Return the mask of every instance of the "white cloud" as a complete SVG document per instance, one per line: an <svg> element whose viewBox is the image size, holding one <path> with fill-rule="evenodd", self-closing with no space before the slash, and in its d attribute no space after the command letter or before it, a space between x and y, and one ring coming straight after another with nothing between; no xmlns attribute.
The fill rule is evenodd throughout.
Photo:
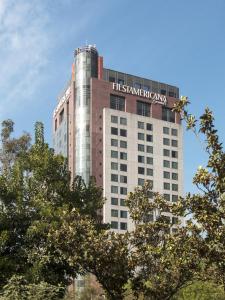
<svg viewBox="0 0 225 300"><path fill-rule="evenodd" d="M51 43L51 40L47 30L49 19L48 15L42 1L16 0L0 0L0 118L8 111L15 108L22 103L28 101L30 96L34 93L40 81L38 74L39 74L48 61L48 55Z"/></svg>

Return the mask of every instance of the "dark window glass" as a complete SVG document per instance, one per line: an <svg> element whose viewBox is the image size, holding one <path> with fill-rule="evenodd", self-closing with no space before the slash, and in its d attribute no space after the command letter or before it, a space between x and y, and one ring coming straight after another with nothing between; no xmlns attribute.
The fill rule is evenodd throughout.
<svg viewBox="0 0 225 300"><path fill-rule="evenodd" d="M178 129L172 129L171 133L173 136L177 136L178 131L176 130Z"/></svg>
<svg viewBox="0 0 225 300"><path fill-rule="evenodd" d="M127 148L127 142L125 141L120 141L120 147L123 148Z"/></svg>
<svg viewBox="0 0 225 300"><path fill-rule="evenodd" d="M166 190L170 190L170 183L165 183L164 181L164 189Z"/></svg>
<svg viewBox="0 0 225 300"><path fill-rule="evenodd" d="M146 91L150 91L150 87L147 85L143 85L142 89Z"/></svg>
<svg viewBox="0 0 225 300"><path fill-rule="evenodd" d="M121 222L120 225L120 229L123 230L127 230L127 223Z"/></svg>
<svg viewBox="0 0 225 300"><path fill-rule="evenodd" d="M111 158L118 158L118 151L115 151L111 150Z"/></svg>
<svg viewBox="0 0 225 300"><path fill-rule="evenodd" d="M170 168L170 161L164 160L163 162L163 166L167 168Z"/></svg>
<svg viewBox="0 0 225 300"><path fill-rule="evenodd" d="M168 145L169 147L170 144L170 140L167 138L163 138L163 145Z"/></svg>
<svg viewBox="0 0 225 300"><path fill-rule="evenodd" d="M163 127L163 133L165 134L169 134L169 128L167 127Z"/></svg>
<svg viewBox="0 0 225 300"><path fill-rule="evenodd" d="M125 111L125 98L120 96L111 94L110 97L110 108L122 111Z"/></svg>
<svg viewBox="0 0 225 300"><path fill-rule="evenodd" d="M114 170L118 170L118 163L112 162L111 163L111 169Z"/></svg>
<svg viewBox="0 0 225 300"><path fill-rule="evenodd" d="M127 119L123 117L120 117L120 124L123 125L127 125Z"/></svg>
<svg viewBox="0 0 225 300"><path fill-rule="evenodd" d="M113 198L112 196L111 201L111 205L118 205L118 198Z"/></svg>
<svg viewBox="0 0 225 300"><path fill-rule="evenodd" d="M170 150L166 149L163 149L163 155L166 156L170 156Z"/></svg>
<svg viewBox="0 0 225 300"><path fill-rule="evenodd" d="M153 163L153 158L151 157L147 157L146 159L146 163L152 165Z"/></svg>
<svg viewBox="0 0 225 300"><path fill-rule="evenodd" d="M170 172L168 172L164 171L163 174L164 174L164 178L169 179L170 179Z"/></svg>
<svg viewBox="0 0 225 300"><path fill-rule="evenodd" d="M127 195L127 188L123 187L120 187L120 194L125 195Z"/></svg>
<svg viewBox="0 0 225 300"><path fill-rule="evenodd" d="M113 146L117 147L118 145L118 140L114 139L111 139L111 146Z"/></svg>
<svg viewBox="0 0 225 300"><path fill-rule="evenodd" d="M178 180L178 174L176 173L172 173L172 179L174 180Z"/></svg>
<svg viewBox="0 0 225 300"><path fill-rule="evenodd" d="M118 186L111 186L111 193L118 193Z"/></svg>
<svg viewBox="0 0 225 300"><path fill-rule="evenodd" d="M162 106L162 120L175 123L175 112L173 112L170 108Z"/></svg>
<svg viewBox="0 0 225 300"><path fill-rule="evenodd" d="M172 184L172 191L178 191L178 184Z"/></svg>
<svg viewBox="0 0 225 300"><path fill-rule="evenodd" d="M120 213L120 218L127 218L127 211L125 211L121 210Z"/></svg>
<svg viewBox="0 0 225 300"><path fill-rule="evenodd" d="M120 129L120 136L126 137L127 135L127 130L123 129Z"/></svg>
<svg viewBox="0 0 225 300"><path fill-rule="evenodd" d="M150 131L152 131L152 124L148 123L146 125L146 129Z"/></svg>
<svg viewBox="0 0 225 300"><path fill-rule="evenodd" d="M59 123L60 125L63 120L64 118L64 108L63 108L59 115Z"/></svg>
<svg viewBox="0 0 225 300"><path fill-rule="evenodd" d="M126 200L124 199L120 199L120 206L126 206L126 202L125 204Z"/></svg>
<svg viewBox="0 0 225 300"><path fill-rule="evenodd" d="M123 152L120 152L120 159L127 160L127 153Z"/></svg>
<svg viewBox="0 0 225 300"><path fill-rule="evenodd" d="M127 176L121 175L120 176L120 182L123 183L127 183Z"/></svg>
<svg viewBox="0 0 225 300"><path fill-rule="evenodd" d="M113 115L111 117L111 122L114 123L118 123L118 117Z"/></svg>
<svg viewBox="0 0 225 300"><path fill-rule="evenodd" d="M138 174L140 174L144 175L145 171L146 170L142 167L138 167Z"/></svg>
<svg viewBox="0 0 225 300"><path fill-rule="evenodd" d="M174 169L178 169L178 163L176 162L172 162L172 168Z"/></svg>
<svg viewBox="0 0 225 300"><path fill-rule="evenodd" d="M169 97L174 97L175 95L176 94L172 91L169 91Z"/></svg>
<svg viewBox="0 0 225 300"><path fill-rule="evenodd" d="M127 172L127 165L125 164L120 164L120 171Z"/></svg>
<svg viewBox="0 0 225 300"><path fill-rule="evenodd" d="M138 151L142 152L146 151L144 149L144 145L140 144L138 144Z"/></svg>
<svg viewBox="0 0 225 300"><path fill-rule="evenodd" d="M114 217L118 217L118 210L112 209L111 210L111 216Z"/></svg>
<svg viewBox="0 0 225 300"><path fill-rule="evenodd" d="M118 222L114 221L111 221L111 228L114 229L118 229Z"/></svg>
<svg viewBox="0 0 225 300"><path fill-rule="evenodd" d="M114 174L111 174L111 181L116 182L118 182L118 175Z"/></svg>
<svg viewBox="0 0 225 300"><path fill-rule="evenodd" d="M178 224L178 218L176 217L172 217L172 224Z"/></svg>
<svg viewBox="0 0 225 300"><path fill-rule="evenodd" d="M143 186L145 182L145 180L141 178L138 178L138 185Z"/></svg>
<svg viewBox="0 0 225 300"><path fill-rule="evenodd" d="M138 140L144 140L144 133L142 133L138 132Z"/></svg>
<svg viewBox="0 0 225 300"><path fill-rule="evenodd" d="M146 146L146 152L149 153L153 153L153 146Z"/></svg>
<svg viewBox="0 0 225 300"><path fill-rule="evenodd" d="M137 89L141 89L141 84L136 82L134 84L134 88Z"/></svg>
<svg viewBox="0 0 225 300"><path fill-rule="evenodd" d="M146 139L148 142L152 142L153 140L153 136L152 135L148 135L147 133L146 138Z"/></svg>
<svg viewBox="0 0 225 300"><path fill-rule="evenodd" d="M114 135L118 135L118 128L112 127L111 128L111 134Z"/></svg>
<svg viewBox="0 0 225 300"><path fill-rule="evenodd" d="M118 83L122 85L124 85L124 80L122 79L118 79Z"/></svg>
<svg viewBox="0 0 225 300"><path fill-rule="evenodd" d="M172 146L174 147L178 147L178 141L176 140L172 140Z"/></svg>
<svg viewBox="0 0 225 300"><path fill-rule="evenodd" d="M171 151L171 154L172 158L178 158L178 152L176 151Z"/></svg>
<svg viewBox="0 0 225 300"><path fill-rule="evenodd" d="M137 101L137 113L138 115L147 116L149 117L150 115L150 104L148 103L143 102L139 101Z"/></svg>
<svg viewBox="0 0 225 300"><path fill-rule="evenodd" d="M109 76L109 82L115 82L115 77Z"/></svg>
<svg viewBox="0 0 225 300"><path fill-rule="evenodd" d="M153 176L153 169L147 168L146 171L148 176Z"/></svg>
<svg viewBox="0 0 225 300"><path fill-rule="evenodd" d="M165 89L161 89L161 92L159 92L163 95L166 95L166 90Z"/></svg>
<svg viewBox="0 0 225 300"><path fill-rule="evenodd" d="M144 129L144 122L138 121L138 128L140 129Z"/></svg>
<svg viewBox="0 0 225 300"><path fill-rule="evenodd" d="M142 156L138 155L138 162L140 163L144 163L144 156Z"/></svg>
<svg viewBox="0 0 225 300"><path fill-rule="evenodd" d="M172 195L172 202L177 202L178 200L178 195Z"/></svg>

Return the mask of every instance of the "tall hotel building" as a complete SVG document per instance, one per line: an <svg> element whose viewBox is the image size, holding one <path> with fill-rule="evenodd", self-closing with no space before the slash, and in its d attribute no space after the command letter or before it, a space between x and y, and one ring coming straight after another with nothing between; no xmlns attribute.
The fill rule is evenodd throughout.
<svg viewBox="0 0 225 300"><path fill-rule="evenodd" d="M97 184L102 187L107 200L103 209L103 221L110 224L113 229L120 232L131 230L133 225L129 217L128 210L124 201L128 193L138 185L143 185L145 180L150 180L153 186L153 190L163 194L167 200L173 202L177 201L178 195L182 195L183 189L183 152L182 129L180 116L170 110L179 97L179 91L177 87L132 75L109 69L103 67L103 57L99 56L95 46L88 45L75 50L75 57L72 69L72 76L64 92L60 97L53 115L53 135L55 152L66 156L72 176L81 175L87 184L91 176L95 176ZM167 216L171 218L171 222L176 223L177 219L173 216Z"/></svg>

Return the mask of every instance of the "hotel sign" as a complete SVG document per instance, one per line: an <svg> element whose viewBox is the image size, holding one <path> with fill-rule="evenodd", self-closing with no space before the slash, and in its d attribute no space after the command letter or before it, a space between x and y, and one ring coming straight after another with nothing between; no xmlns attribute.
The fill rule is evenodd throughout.
<svg viewBox="0 0 225 300"><path fill-rule="evenodd" d="M136 88L125 85L122 85L117 83L113 83L113 90L118 91L124 93L135 95L146 98L152 101L152 103L157 103L162 105L166 105L167 103L167 99L165 95L163 95L156 93L144 90L145 89L136 89Z"/></svg>

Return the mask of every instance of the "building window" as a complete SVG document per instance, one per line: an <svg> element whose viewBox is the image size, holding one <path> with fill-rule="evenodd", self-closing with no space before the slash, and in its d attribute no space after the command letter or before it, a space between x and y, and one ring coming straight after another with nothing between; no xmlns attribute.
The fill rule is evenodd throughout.
<svg viewBox="0 0 225 300"><path fill-rule="evenodd" d="M146 124L146 128L148 131L152 131L153 127L152 124L148 123Z"/></svg>
<svg viewBox="0 0 225 300"><path fill-rule="evenodd" d="M172 202L177 202L178 200L178 195L172 195Z"/></svg>
<svg viewBox="0 0 225 300"><path fill-rule="evenodd" d="M123 230L127 230L127 224L128 223L122 222L120 224L120 229Z"/></svg>
<svg viewBox="0 0 225 300"><path fill-rule="evenodd" d="M138 140L144 140L144 133L139 133L138 131Z"/></svg>
<svg viewBox="0 0 225 300"><path fill-rule="evenodd" d="M134 84L134 88L137 89L141 89L141 84L136 82Z"/></svg>
<svg viewBox="0 0 225 300"><path fill-rule="evenodd" d="M173 112L170 108L162 106L162 120L175 123L175 112Z"/></svg>
<svg viewBox="0 0 225 300"><path fill-rule="evenodd" d="M163 195L165 200L168 201L170 201L170 194L165 194Z"/></svg>
<svg viewBox="0 0 225 300"><path fill-rule="evenodd" d="M178 147L178 141L176 140L172 140L172 146L174 147Z"/></svg>
<svg viewBox="0 0 225 300"><path fill-rule="evenodd" d="M147 85L143 85L142 89L146 91L150 91L150 87Z"/></svg>
<svg viewBox="0 0 225 300"><path fill-rule="evenodd" d="M118 194L118 186L111 186L111 193L115 193Z"/></svg>
<svg viewBox="0 0 225 300"><path fill-rule="evenodd" d="M57 129L57 119L55 119L55 132Z"/></svg>
<svg viewBox="0 0 225 300"><path fill-rule="evenodd" d="M110 108L113 109L123 111L125 111L125 98L120 96L111 94L110 97Z"/></svg>
<svg viewBox="0 0 225 300"><path fill-rule="evenodd" d="M123 125L127 125L127 119L123 117L120 117L120 124Z"/></svg>
<svg viewBox="0 0 225 300"><path fill-rule="evenodd" d="M124 199L120 199L120 206L126 206L126 200Z"/></svg>
<svg viewBox="0 0 225 300"><path fill-rule="evenodd" d="M172 173L172 179L174 180L178 180L178 174L176 173Z"/></svg>
<svg viewBox="0 0 225 300"><path fill-rule="evenodd" d="M173 225L178 224L178 218L176 217L172 217L172 223Z"/></svg>
<svg viewBox="0 0 225 300"><path fill-rule="evenodd" d="M138 121L138 128L140 129L144 129L144 122L142 122Z"/></svg>
<svg viewBox="0 0 225 300"><path fill-rule="evenodd" d="M124 80L122 79L118 79L118 83L121 85L124 85Z"/></svg>
<svg viewBox="0 0 225 300"><path fill-rule="evenodd" d="M123 187L120 187L120 194L123 195L127 195L127 188Z"/></svg>
<svg viewBox="0 0 225 300"><path fill-rule="evenodd" d="M111 200L111 205L118 205L118 198L116 198L112 197Z"/></svg>
<svg viewBox="0 0 225 300"><path fill-rule="evenodd" d="M127 148L127 142L125 141L120 141L120 147L123 148Z"/></svg>
<svg viewBox="0 0 225 300"><path fill-rule="evenodd" d="M144 186L145 180L142 178L138 178L138 185L143 186Z"/></svg>
<svg viewBox="0 0 225 300"><path fill-rule="evenodd" d="M146 171L148 176L153 176L153 169L147 168Z"/></svg>
<svg viewBox="0 0 225 300"><path fill-rule="evenodd" d="M144 163L144 156L142 156L138 155L138 162L140 163Z"/></svg>
<svg viewBox="0 0 225 300"><path fill-rule="evenodd" d="M165 145L169 146L170 144L170 140L167 138L163 138L163 145Z"/></svg>
<svg viewBox="0 0 225 300"><path fill-rule="evenodd" d="M149 103L141 102L142 101L137 101L137 114L140 115L149 117L150 115L150 105Z"/></svg>
<svg viewBox="0 0 225 300"><path fill-rule="evenodd" d="M173 91L169 91L169 97L175 97L175 93Z"/></svg>
<svg viewBox="0 0 225 300"><path fill-rule="evenodd" d="M109 76L109 82L115 82L115 77Z"/></svg>
<svg viewBox="0 0 225 300"><path fill-rule="evenodd" d="M121 175L120 176L120 182L123 183L127 183L127 176Z"/></svg>
<svg viewBox="0 0 225 300"><path fill-rule="evenodd" d="M170 150L166 149L163 149L163 155L166 156L170 156Z"/></svg>
<svg viewBox="0 0 225 300"><path fill-rule="evenodd" d="M114 174L111 174L111 181L116 182L118 182L118 175Z"/></svg>
<svg viewBox="0 0 225 300"><path fill-rule="evenodd" d="M165 183L164 181L164 189L166 190L170 190L170 183Z"/></svg>
<svg viewBox="0 0 225 300"><path fill-rule="evenodd" d="M120 152L120 159L127 160L127 153L123 152Z"/></svg>
<svg viewBox="0 0 225 300"><path fill-rule="evenodd" d="M147 157L146 159L146 163L152 165L153 165L153 158L151 157Z"/></svg>
<svg viewBox="0 0 225 300"><path fill-rule="evenodd" d="M118 135L118 128L112 127L111 128L111 134L114 135Z"/></svg>
<svg viewBox="0 0 225 300"><path fill-rule="evenodd" d="M138 167L138 174L140 174L144 175L145 171L146 170L142 167Z"/></svg>
<svg viewBox="0 0 225 300"><path fill-rule="evenodd" d="M178 191L178 184L172 184L172 191Z"/></svg>
<svg viewBox="0 0 225 300"><path fill-rule="evenodd" d="M121 210L120 213L120 218L127 218L127 211L125 211Z"/></svg>
<svg viewBox="0 0 225 300"><path fill-rule="evenodd" d="M118 121L118 117L113 115L111 117L111 121L112 123L116 123L117 125Z"/></svg>
<svg viewBox="0 0 225 300"><path fill-rule="evenodd" d="M167 179L170 179L170 172L164 171L163 173L163 177Z"/></svg>
<svg viewBox="0 0 225 300"><path fill-rule="evenodd" d="M111 158L118 158L118 151L111 150Z"/></svg>
<svg viewBox="0 0 225 300"><path fill-rule="evenodd" d="M171 154L172 158L178 158L178 152L176 151L171 151Z"/></svg>
<svg viewBox="0 0 225 300"><path fill-rule="evenodd" d="M146 152L149 153L153 154L153 146L146 146Z"/></svg>
<svg viewBox="0 0 225 300"><path fill-rule="evenodd" d="M118 217L118 210L112 209L111 210L111 216L114 217Z"/></svg>
<svg viewBox="0 0 225 300"><path fill-rule="evenodd" d="M163 127L163 133L165 134L169 134L169 128L167 127Z"/></svg>
<svg viewBox="0 0 225 300"><path fill-rule="evenodd" d="M120 136L126 137L127 135L127 130L123 129L120 129Z"/></svg>
<svg viewBox="0 0 225 300"><path fill-rule="evenodd" d="M152 135L148 135L147 133L146 137L146 141L149 142L153 142L153 136Z"/></svg>
<svg viewBox="0 0 225 300"><path fill-rule="evenodd" d="M144 145L140 144L138 144L138 151L142 152L146 151L144 149Z"/></svg>
<svg viewBox="0 0 225 300"><path fill-rule="evenodd" d="M166 90L165 89L161 89L160 93L163 95L166 95Z"/></svg>
<svg viewBox="0 0 225 300"><path fill-rule="evenodd" d="M172 162L172 168L174 169L178 169L178 163L176 162Z"/></svg>
<svg viewBox="0 0 225 300"><path fill-rule="evenodd" d="M177 136L178 132L177 129L172 129L171 133L173 136Z"/></svg>
<svg viewBox="0 0 225 300"><path fill-rule="evenodd" d="M118 140L114 139L111 139L111 146L118 147Z"/></svg>
<svg viewBox="0 0 225 300"><path fill-rule="evenodd" d="M120 171L127 172L127 165L125 164L120 164Z"/></svg>
<svg viewBox="0 0 225 300"><path fill-rule="evenodd" d="M111 169L114 170L118 170L118 163L112 162L111 163Z"/></svg>
<svg viewBox="0 0 225 300"><path fill-rule="evenodd" d="M63 108L60 113L59 116L59 124L61 124L62 120L63 122L64 116L64 108Z"/></svg>
<svg viewBox="0 0 225 300"><path fill-rule="evenodd" d="M118 229L118 222L116 221L111 221L111 228L114 229Z"/></svg>

